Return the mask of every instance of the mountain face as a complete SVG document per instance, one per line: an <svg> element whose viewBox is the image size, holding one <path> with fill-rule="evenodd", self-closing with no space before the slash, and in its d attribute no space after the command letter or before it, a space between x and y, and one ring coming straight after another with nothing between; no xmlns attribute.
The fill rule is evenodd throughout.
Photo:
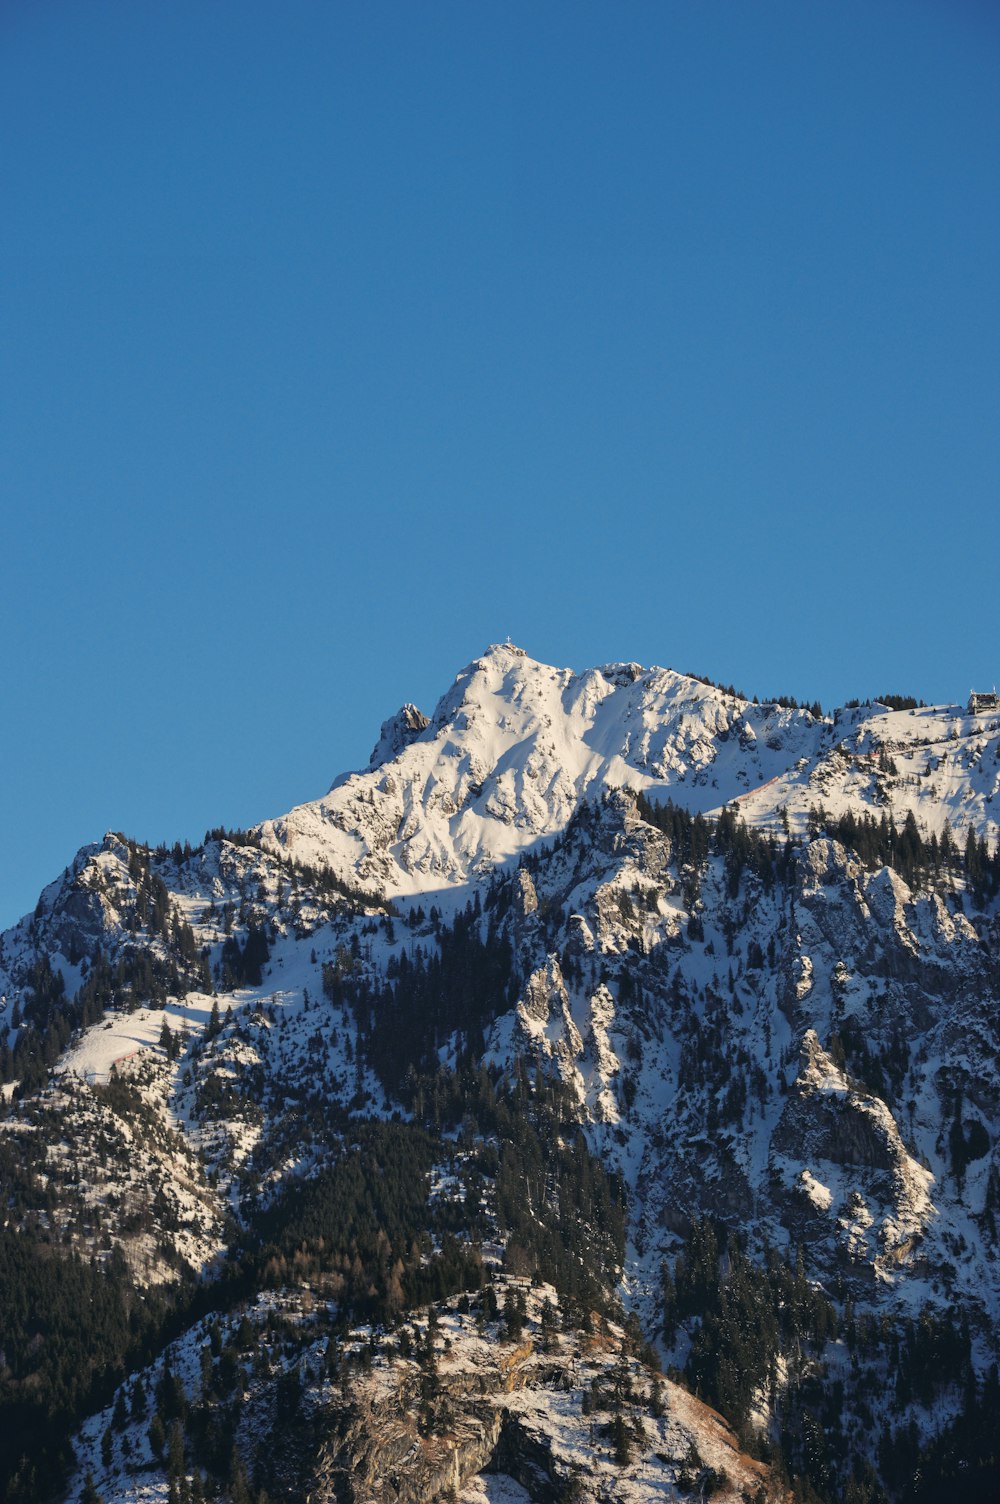
<svg viewBox="0 0 1000 1504"><path fill-rule="evenodd" d="M368 771L340 778L327 795L259 828L263 845L301 862L330 866L338 875L390 897L461 887L563 830L581 803L620 788L664 793L679 788L686 808L713 809L786 771L802 759L817 760L827 728L807 712L750 705L670 670L643 670L636 664L608 666L578 674L533 662L519 648L495 647L461 673L428 720L409 705L385 725Z"/></svg>
<svg viewBox="0 0 1000 1504"><path fill-rule="evenodd" d="M384 724L367 770L340 777L326 796L248 832L210 831L201 847L149 850L117 834L83 850L0 943L0 1176L5 1208L0 1237L0 1475L8 1498L466 1501L820 1498L864 1501L996 1496L1000 1040L998 1017L1000 713L895 701L836 710L757 703L670 670L617 664L578 673L543 666L507 644L471 663L428 717L410 704Z"/></svg>

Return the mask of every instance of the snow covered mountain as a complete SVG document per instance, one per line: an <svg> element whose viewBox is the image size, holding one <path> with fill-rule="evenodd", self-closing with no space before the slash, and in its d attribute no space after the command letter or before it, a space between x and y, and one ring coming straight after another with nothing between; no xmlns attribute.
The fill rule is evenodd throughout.
<svg viewBox="0 0 1000 1504"><path fill-rule="evenodd" d="M804 758L815 761L827 730L807 712L751 705L671 670L642 670L637 664L616 664L578 674L537 663L516 647L494 646L464 670L427 720L410 705L385 726L367 771L339 778L327 795L261 827L264 844L306 862L330 866L338 875L392 896L461 885L563 830L581 801L620 787L675 794L691 809L713 809L782 773Z"/></svg>
<svg viewBox="0 0 1000 1504"><path fill-rule="evenodd" d="M504 644L465 668L429 718L410 704L384 724L368 769L339 778L326 796L248 832L210 832L202 847L152 851L115 834L82 851L0 943L0 1058L8 1116L0 1118L2 1403L22 1419L0 1451L9 1497L165 1498L215 1488L235 1500L264 1487L271 1498L513 1499L782 1496L786 1468L803 1498L936 1498L960 1465L967 1498L990 1497L990 1429L1000 1322L999 854L1000 712L867 704L833 712L754 702L670 670L616 664L580 673L545 666ZM743 1445L779 1460L757 1471L729 1433L724 1469L710 1416L674 1386L655 1393L652 1343L673 1374L721 1409ZM53 1406L66 1435L81 1420L74 1463L45 1451ZM67 1310L47 1279L54 1266L79 1289ZM476 1354L484 1338L505 1356L496 1376ZM384 1421L396 1439L382 1452L364 1441ZM550 1292L516 1308L530 1280ZM95 1341L88 1309L108 1311Z"/></svg>
<svg viewBox="0 0 1000 1504"><path fill-rule="evenodd" d="M753 703L671 670L616 664L576 673L534 662L520 648L500 644L464 669L428 719L409 704L384 726L367 771L339 777L328 794L260 827L264 845L393 897L465 883L563 830L579 803L618 788L633 789L708 814L737 799L748 824L776 829L783 808L797 831L804 829L809 809L890 811L900 824L910 809L929 830L940 830L945 820L995 841L1000 813L997 720L950 707L893 712L877 704L816 718L809 710Z"/></svg>

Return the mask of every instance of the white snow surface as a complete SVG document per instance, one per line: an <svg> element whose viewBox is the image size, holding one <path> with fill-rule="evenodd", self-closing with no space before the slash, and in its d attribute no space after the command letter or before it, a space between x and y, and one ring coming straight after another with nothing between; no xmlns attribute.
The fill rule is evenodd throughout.
<svg viewBox="0 0 1000 1504"><path fill-rule="evenodd" d="M536 662L515 647L495 646L461 672L422 732L387 761L337 780L327 795L259 827L266 844L284 848L300 861L327 866L364 886L395 894L424 892L461 883L562 829L581 800L620 787L648 790L702 810L715 808L782 773L793 760L814 758L826 728L807 712L752 705L671 670L618 663L577 673ZM399 737L386 734L373 754L399 746Z"/></svg>
<svg viewBox="0 0 1000 1504"><path fill-rule="evenodd" d="M747 823L776 829L787 819L794 830L803 828L810 809L822 805L831 814L890 811L900 823L911 810L925 829L939 831L947 818L956 830L973 829L993 840L1000 828L1000 721L949 707L893 712L875 704L817 720L809 711L749 702L669 669L617 663L576 672L539 663L509 644L492 647L460 673L426 725L411 705L387 722L369 770L339 777L327 794L259 827L266 845L284 849L300 862L331 867L342 878L390 895L428 892L460 884L561 831L580 801L624 786L707 814L737 800Z"/></svg>

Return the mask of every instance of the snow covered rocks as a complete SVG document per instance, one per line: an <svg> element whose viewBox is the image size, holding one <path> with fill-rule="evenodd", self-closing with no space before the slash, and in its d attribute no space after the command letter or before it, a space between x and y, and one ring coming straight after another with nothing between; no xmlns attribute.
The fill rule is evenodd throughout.
<svg viewBox="0 0 1000 1504"><path fill-rule="evenodd" d="M125 1502L210 1492L223 1499L461 1500L466 1503L780 1497L781 1489L682 1381L831 1501L877 1486L903 1499L917 1446L922 1477L937 1477L958 1435L970 1466L986 1446L1000 1319L1000 1076L997 1053L1000 864L995 813L1000 720L959 710L858 705L834 714L752 701L671 670L617 663L576 673L538 663L506 644L469 663L428 719L409 705L385 723L368 769L343 775L324 796L249 831L212 830L200 846L150 849L116 834L83 850L0 945L2 1393L21 1419L0 1436L0 1491ZM80 1463L73 1482L49 1433L55 1399Z"/></svg>

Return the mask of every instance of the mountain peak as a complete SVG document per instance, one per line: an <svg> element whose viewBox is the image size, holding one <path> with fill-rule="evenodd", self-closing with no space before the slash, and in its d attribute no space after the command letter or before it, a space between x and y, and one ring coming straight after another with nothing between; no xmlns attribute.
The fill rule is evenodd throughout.
<svg viewBox="0 0 1000 1504"><path fill-rule="evenodd" d="M496 655L507 655L524 658L530 657L525 650L513 643L509 637L502 643L489 644L484 653L484 658Z"/></svg>
<svg viewBox="0 0 1000 1504"><path fill-rule="evenodd" d="M775 702L754 703L697 677L628 660L576 671L537 661L511 642L494 643L461 670L428 718L410 703L385 722L367 770L340 777L326 796L259 827L263 840L307 863L331 867L343 881L395 895L451 888L510 861L563 831L579 805L624 788L707 815L737 802L746 824L776 832L807 830L811 810L821 806L834 816L892 813L900 824L911 810L923 829L940 829L946 818L963 833L970 824L989 840L998 833L994 804L1000 785L994 766L995 739L987 722L931 709L890 712L869 707L818 720L807 708ZM968 783L954 784L950 772L954 736L968 740L961 750Z"/></svg>
<svg viewBox="0 0 1000 1504"><path fill-rule="evenodd" d="M382 723L379 739L372 751L369 761L370 768L374 769L395 758L425 730L429 723L428 717L410 702L406 702L396 714Z"/></svg>

